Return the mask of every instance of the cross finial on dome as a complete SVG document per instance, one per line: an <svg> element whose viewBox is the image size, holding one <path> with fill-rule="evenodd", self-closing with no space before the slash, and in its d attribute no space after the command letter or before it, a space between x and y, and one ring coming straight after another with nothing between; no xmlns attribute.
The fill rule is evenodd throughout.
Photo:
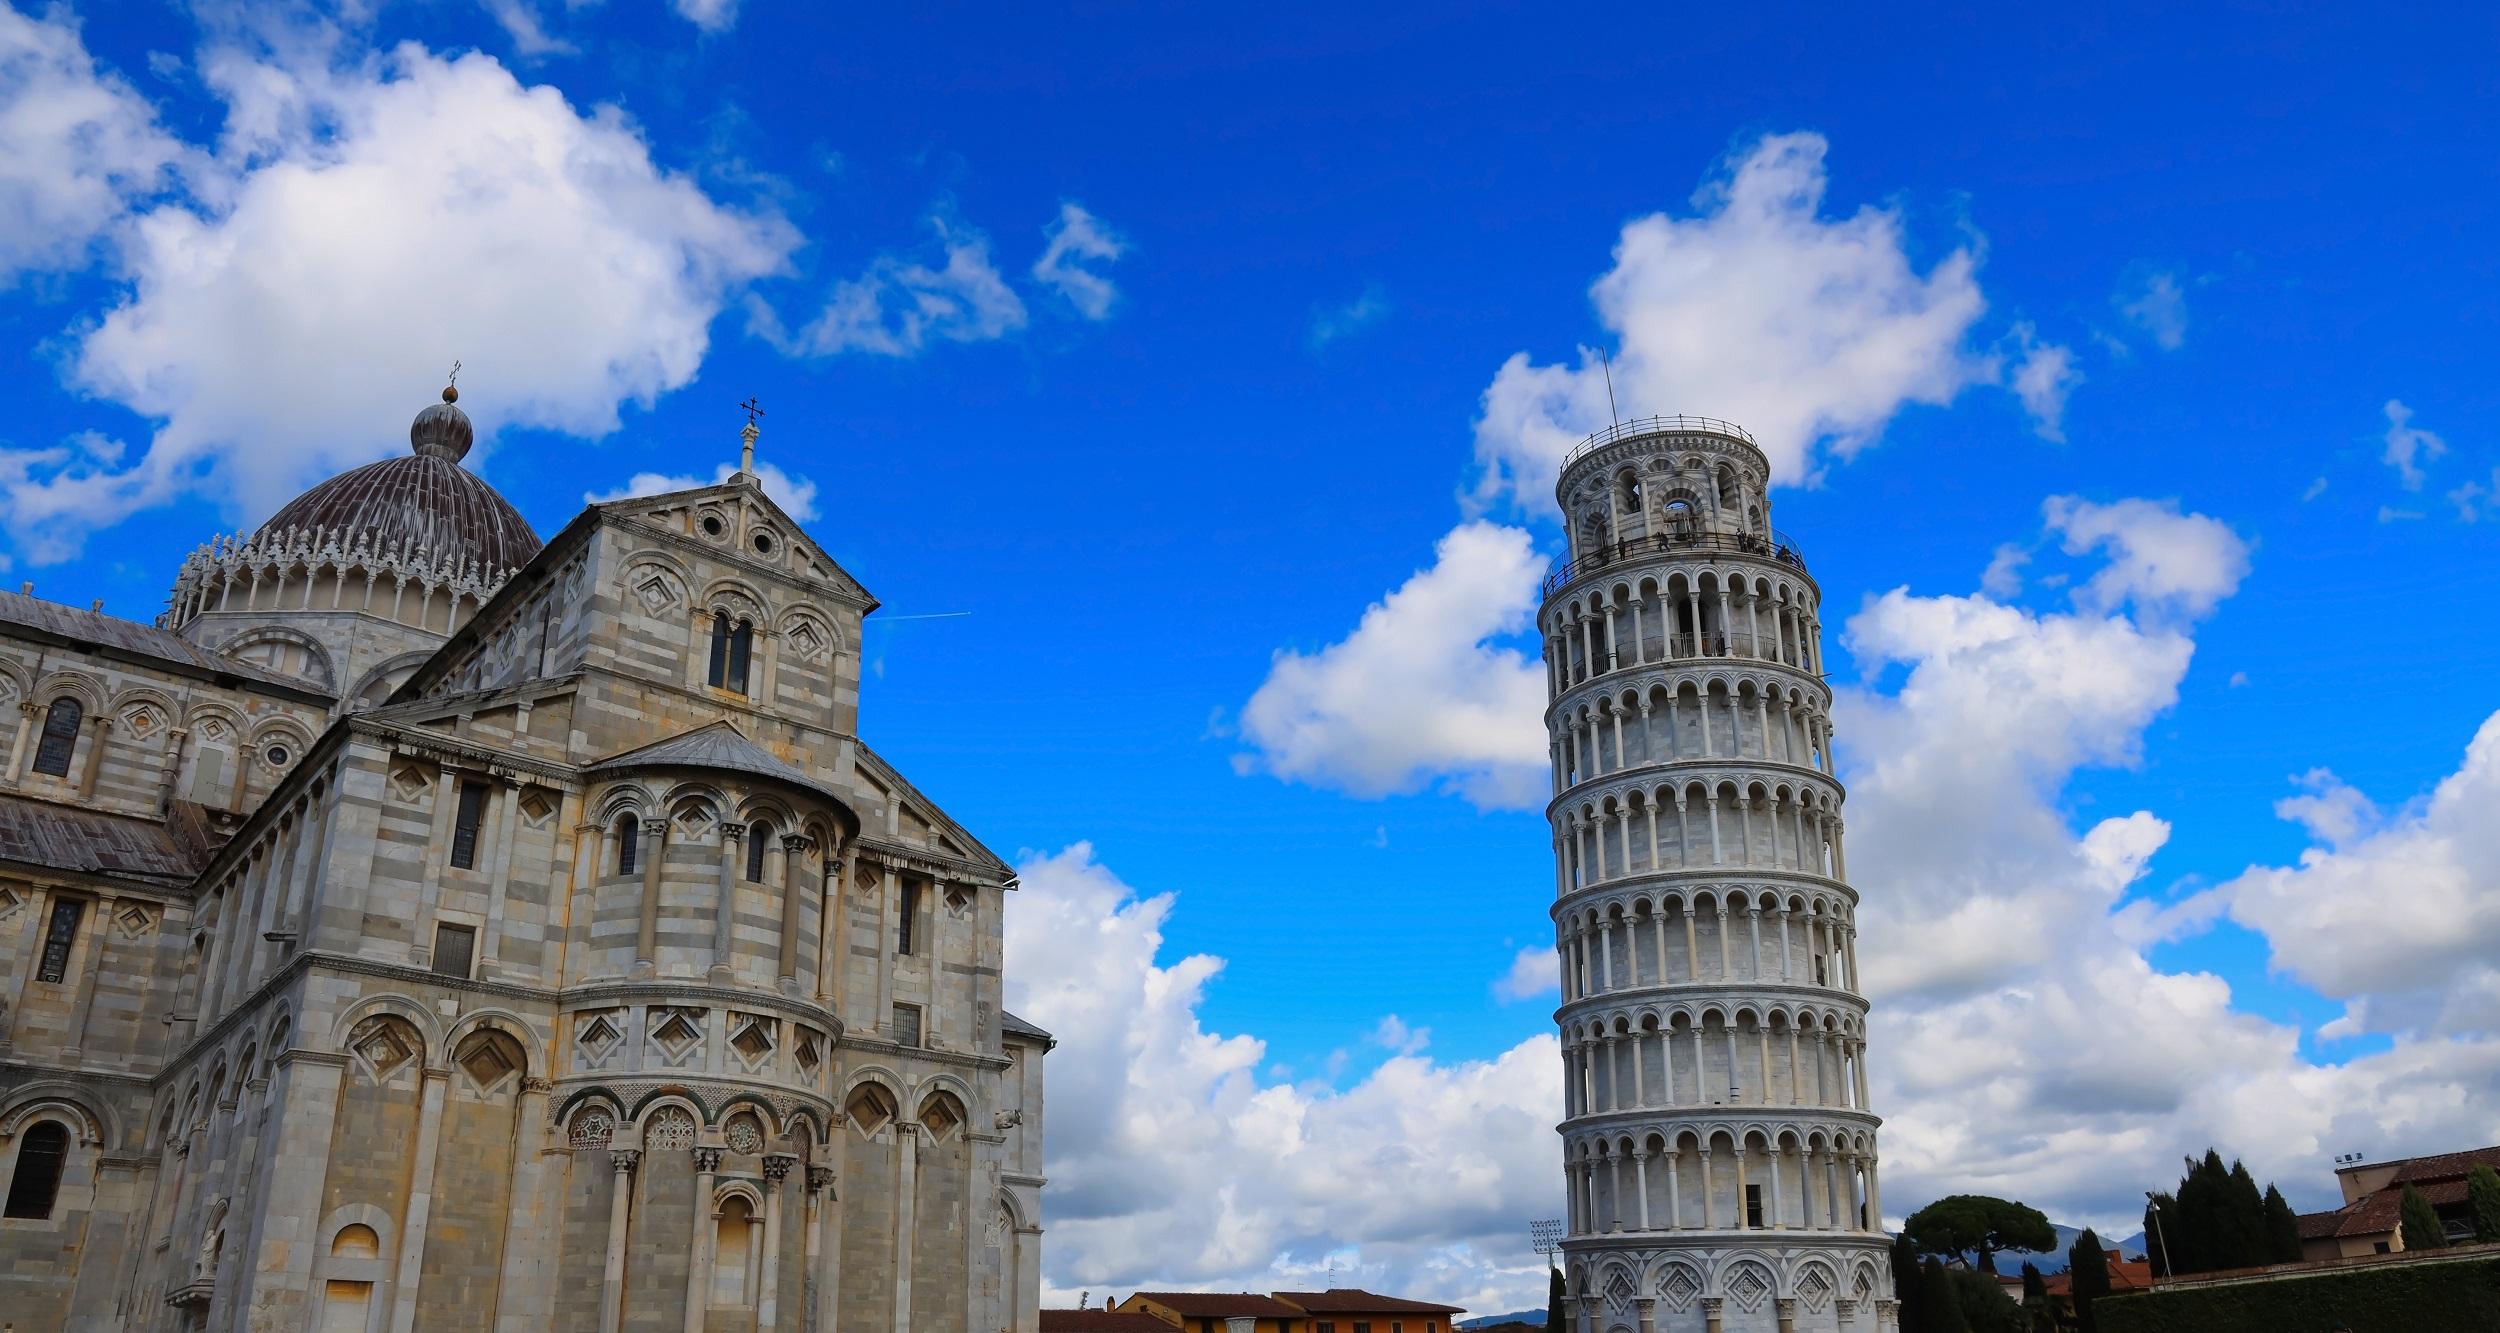
<svg viewBox="0 0 2500 1333"><path fill-rule="evenodd" d="M739 405L748 414L746 423L741 432L742 448L740 474L746 476L754 476L754 464L755 444L760 435L757 419L765 413L752 394L748 399Z"/></svg>

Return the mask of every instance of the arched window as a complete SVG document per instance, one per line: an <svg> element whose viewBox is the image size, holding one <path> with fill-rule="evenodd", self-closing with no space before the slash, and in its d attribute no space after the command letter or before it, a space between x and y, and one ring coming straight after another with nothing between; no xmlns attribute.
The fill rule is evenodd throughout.
<svg viewBox="0 0 2500 1333"><path fill-rule="evenodd" d="M732 621L727 611L716 611L713 619L710 664L708 680L711 686L743 693L747 690L753 638L753 622L743 619Z"/></svg>
<svg viewBox="0 0 2500 1333"><path fill-rule="evenodd" d="M640 834L639 820L633 812L627 812L619 817L617 825L617 873L621 875L633 873L637 869Z"/></svg>
<svg viewBox="0 0 2500 1333"><path fill-rule="evenodd" d="M34 771L57 776L67 776L79 729L83 719L83 708L74 697L63 696L52 703L46 715L34 764Z"/></svg>
<svg viewBox="0 0 2500 1333"><path fill-rule="evenodd" d="M756 1227L752 1207L743 1196L732 1196L719 1208L712 1271L711 1306L739 1307L752 1304L750 1285L751 1239Z"/></svg>
<svg viewBox="0 0 2500 1333"><path fill-rule="evenodd" d="M2 1216L12 1219L48 1219L52 1213L66 1162L69 1139L68 1128L56 1121L47 1120L30 1127L23 1135Z"/></svg>
<svg viewBox="0 0 2500 1333"><path fill-rule="evenodd" d="M748 828L745 877L750 882L762 882L764 878L765 845L772 835L772 825L765 821L757 821Z"/></svg>

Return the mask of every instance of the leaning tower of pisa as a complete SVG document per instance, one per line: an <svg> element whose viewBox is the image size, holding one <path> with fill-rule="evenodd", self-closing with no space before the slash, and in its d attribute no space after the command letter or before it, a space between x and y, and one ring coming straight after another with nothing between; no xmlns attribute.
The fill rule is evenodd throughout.
<svg viewBox="0 0 2500 1333"><path fill-rule="evenodd" d="M1561 1032L1567 1091L1562 1133L1569 1204L1564 1248L1575 1333L1892 1333L1896 1330L1864 1062L1865 1015L1854 946L1856 893L1848 885L1820 644L1819 591L1796 544L1768 525L1768 458L1738 425L1675 416L1622 423L1590 437L1565 460L1556 495L1569 529L1569 557L1547 579L1540 617L1549 681Z"/></svg>

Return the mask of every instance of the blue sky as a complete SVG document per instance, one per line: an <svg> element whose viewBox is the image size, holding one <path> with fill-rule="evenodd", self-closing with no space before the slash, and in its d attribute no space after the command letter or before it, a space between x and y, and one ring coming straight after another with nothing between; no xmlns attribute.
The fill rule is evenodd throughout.
<svg viewBox="0 0 2500 1333"><path fill-rule="evenodd" d="M1443 1099L1486 1071L1546 1070L1548 996L1496 997L1520 950L1548 940L1549 848L1538 812L1485 796L1484 768L1279 687L1272 714L1322 739L1295 752L1250 709L1286 652L1336 671L1355 708L1435 690L1326 653L1468 521L1557 542L1539 507L1485 477L1534 453L1487 404L1514 353L1587 392L1581 348L1627 357L1629 410L1740 415L1755 402L1798 405L1776 507L1821 581L1833 677L1866 711L1839 739L1872 791L1850 807L1870 942L1921 953L1935 929L2003 965L1942 983L1907 966L1876 1059L1914 1067L1944 1034L1999 1052L2165 1019L2104 1006L2144 988L1992 938L2004 930L1905 886L1980 882L2015 911L2084 861L2088 832L2142 809L2168 825L2121 877L2135 916L2085 909L2111 969L2219 979L2187 1013L2252 1022L2215 1044L2136 1043L2178 1075L2153 1113L2051 1116L2040 1079L2003 1093L2016 1130L1958 1122L1942 1093L1902 1076L1886 1190L2024 1189L2074 1220L2110 1220L2149 1179L2096 1187L2070 1161L2089 1140L2145 1170L2218 1139L2322 1204L2329 1156L2494 1140L2493 973L2470 959L2407 981L2400 960L2338 955L2354 894L2398 916L2419 875L2448 875L2455 938L2493 939L2490 868L2461 852L2482 795L2466 748L2496 704L2500 302L2493 301L2492 20L2471 12L2113 9L2023 29L2002 12L1328 7L889 10L509 0L282 17L99 3L18 19L0 81L10 105L99 105L74 141L21 117L0 187L11 419L0 432L10 574L60 601L152 616L184 550L336 468L391 451L451 360L491 444L470 459L544 531L639 474L702 477L735 453L740 398L765 402L763 457L797 480L814 534L886 601L870 637L865 733L1037 885L1126 914L1130 985L1199 954L1224 960L1178 1011L1190 1031L1256 1038L1258 1054L1176 1089L1062 1047L1099 1096L1287 1097L1363 1158L1358 1100L1398 1076ZM1961 822L1999 832L2051 820L2041 842L1882 853L1872 820L1954 798L1878 772L1864 744L1952 746L1913 683L1989 708L1943 656L1852 654L1843 626L1895 588L1927 611L1982 597L2033 632L2077 616L2193 648L2104 717L1984 730L2030 804ZM1533 1286L1475 1229L1395 1216L1338 1227L1289 1199L1258 1215L1273 1255L1142 1254L1094 1154L1138 1145L1058 1121L1068 1224L1054 1284L1213 1280L1340 1259L1491 1300ZM1740 394L1640 330L1720 324L1788 349ZM1785 167L1817 193L1749 232L1725 193L1770 145L1811 143ZM1420 1139L1518 1164L1482 1218L1544 1210L1550 1142L1487 1149L1453 1122ZM2249 1084L2336 1105L2279 1132L2191 1087L2243 1059ZM1399 645L1500 666L1520 621L1493 609ZM1712 259L1727 282L1617 264L1625 226L1660 215L1670 251ZM1025 934L1019 959L1059 980L1100 943ZM1786 284L1800 238L1838 244L1822 287ZM2306 790L2345 821L2303 826L2275 809ZM2136 542L2152 568L2078 601ZM1546 426L1586 428L1585 397L1537 408ZM1891 370L1849 370L1832 349L1885 350ZM1610 272L1627 277L1622 318L1591 297ZM1454 593L1495 608L1516 572Z"/></svg>

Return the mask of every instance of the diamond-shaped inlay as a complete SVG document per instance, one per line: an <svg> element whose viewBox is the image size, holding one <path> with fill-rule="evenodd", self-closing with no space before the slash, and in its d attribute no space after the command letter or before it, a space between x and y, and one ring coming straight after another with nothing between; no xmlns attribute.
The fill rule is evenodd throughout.
<svg viewBox="0 0 2500 1333"><path fill-rule="evenodd" d="M395 789L403 800L414 801L425 793L430 785L424 773L415 767L403 767L393 774L391 780Z"/></svg>
<svg viewBox="0 0 2500 1333"><path fill-rule="evenodd" d="M814 1031L802 1028L794 1048L794 1055L803 1076L813 1078L821 1062L821 1039Z"/></svg>
<svg viewBox="0 0 2500 1333"><path fill-rule="evenodd" d="M525 823L534 828L543 828L556 809L554 802L543 793L533 789L522 796L519 802L519 809Z"/></svg>
<svg viewBox="0 0 2500 1333"><path fill-rule="evenodd" d="M1670 1268L1660 1287L1661 1297L1671 1311L1680 1312L1687 1310L1703 1289L1699 1278L1691 1268L1676 1264Z"/></svg>
<svg viewBox="0 0 2500 1333"><path fill-rule="evenodd" d="M456 1060L480 1092L492 1092L518 1073L518 1064L500 1044L492 1040L480 1039L468 1043Z"/></svg>
<svg viewBox="0 0 2500 1333"><path fill-rule="evenodd" d="M593 1014L583 1021L577 1032L577 1045L594 1056L603 1055L614 1048L623 1036L622 1030L607 1014Z"/></svg>
<svg viewBox="0 0 2500 1333"><path fill-rule="evenodd" d="M1605 1288L1606 1300L1612 1308L1619 1311L1629 1309L1637 1293L1630 1279L1618 1269L1612 1275Z"/></svg>
<svg viewBox="0 0 2500 1333"><path fill-rule="evenodd" d="M1820 1313L1832 1292L1832 1285L1824 1270L1819 1267L1809 1267L1797 1284L1798 1295L1809 1311Z"/></svg>
<svg viewBox="0 0 2500 1333"><path fill-rule="evenodd" d="M115 915L115 923L125 938L136 939L145 935L155 919L144 907L133 904L122 907Z"/></svg>
<svg viewBox="0 0 2500 1333"><path fill-rule="evenodd" d="M769 1021L749 1016L742 1017L730 1043L748 1063L759 1062L771 1054L774 1048L774 1040Z"/></svg>
<svg viewBox="0 0 2500 1333"><path fill-rule="evenodd" d="M14 917L24 905L26 899L15 890L7 887L0 887L0 921L6 921Z"/></svg>
<svg viewBox="0 0 2500 1333"><path fill-rule="evenodd" d="M827 643L826 636L813 623L803 622L793 628L787 635L786 641L790 654L799 661L814 662L824 653Z"/></svg>
<svg viewBox="0 0 2500 1333"><path fill-rule="evenodd" d="M123 713L122 723L125 730L138 739L147 739L163 726L163 715L152 706L140 705Z"/></svg>
<svg viewBox="0 0 2500 1333"><path fill-rule="evenodd" d="M1756 1311L1773 1290L1771 1283L1758 1265L1748 1263L1739 1266L1727 1284L1727 1297L1748 1314Z"/></svg>
<svg viewBox="0 0 2500 1333"><path fill-rule="evenodd" d="M665 1017L653 1028L652 1038L672 1059L681 1058L702 1040L701 1031L684 1011L668 1010Z"/></svg>
<svg viewBox="0 0 2500 1333"><path fill-rule="evenodd" d="M350 1037L349 1048L375 1080L383 1079L413 1058L414 1048L393 1021L378 1018L366 1020Z"/></svg>

